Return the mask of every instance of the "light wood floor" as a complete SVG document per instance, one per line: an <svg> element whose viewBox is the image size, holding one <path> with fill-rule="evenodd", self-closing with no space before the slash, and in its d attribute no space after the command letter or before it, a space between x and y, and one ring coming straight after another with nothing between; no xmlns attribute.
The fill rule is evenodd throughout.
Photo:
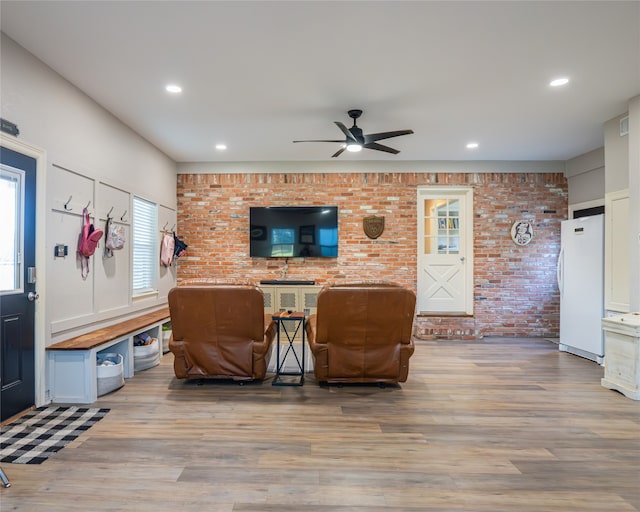
<svg viewBox="0 0 640 512"><path fill-rule="evenodd" d="M13 486L0 491L0 510L42 511L319 512L437 511L546 512L610 512L640 511L640 404L599 385L604 370L594 363L557 350L557 346L544 339L488 339L477 341L418 341L407 383L384 389L373 386L320 387L309 377L304 387L271 387L271 380L256 384L184 383L173 378L171 353L164 356L160 366L139 373L120 390L100 398L96 406L112 408L106 418L42 465L3 464Z"/></svg>

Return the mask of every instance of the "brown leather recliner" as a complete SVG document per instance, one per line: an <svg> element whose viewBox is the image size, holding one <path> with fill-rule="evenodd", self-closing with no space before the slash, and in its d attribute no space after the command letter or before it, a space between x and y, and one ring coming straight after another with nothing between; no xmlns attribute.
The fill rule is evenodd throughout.
<svg viewBox="0 0 640 512"><path fill-rule="evenodd" d="M178 379L222 379L245 380L264 379L271 354L271 346L276 333L276 326L271 317L264 314L264 298L260 288L251 284L213 283L204 282L172 288L168 296L172 329L169 347L174 356L174 372Z"/></svg>
<svg viewBox="0 0 640 512"><path fill-rule="evenodd" d="M412 332L416 300L415 292L394 283L380 282L327 285L319 293L317 299L317 313L309 317L306 330L308 342L314 359L314 371L316 380L320 382L347 383L392 383L405 382L408 376L409 360L414 351Z"/></svg>

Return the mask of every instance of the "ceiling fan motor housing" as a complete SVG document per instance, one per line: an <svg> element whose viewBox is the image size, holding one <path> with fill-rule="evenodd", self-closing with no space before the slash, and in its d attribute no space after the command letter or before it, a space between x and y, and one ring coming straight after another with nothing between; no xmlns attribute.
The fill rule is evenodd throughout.
<svg viewBox="0 0 640 512"><path fill-rule="evenodd" d="M359 144L364 145L364 137L362 129L358 127L354 125L354 126L349 129L350 132Z"/></svg>

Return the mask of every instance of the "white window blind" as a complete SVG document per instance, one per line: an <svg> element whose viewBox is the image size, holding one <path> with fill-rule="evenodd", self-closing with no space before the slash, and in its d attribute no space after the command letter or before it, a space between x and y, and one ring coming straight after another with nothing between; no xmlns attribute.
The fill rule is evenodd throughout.
<svg viewBox="0 0 640 512"><path fill-rule="evenodd" d="M159 255L158 236L157 205L134 195L133 203L133 294L137 295L155 290L157 283L157 272Z"/></svg>

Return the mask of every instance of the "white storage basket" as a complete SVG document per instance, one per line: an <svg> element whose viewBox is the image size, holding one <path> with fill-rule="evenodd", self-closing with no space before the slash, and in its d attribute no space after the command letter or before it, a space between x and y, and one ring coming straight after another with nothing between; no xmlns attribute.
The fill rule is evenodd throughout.
<svg viewBox="0 0 640 512"><path fill-rule="evenodd" d="M172 332L172 330L163 330L162 333L163 338L162 351L163 354L169 352L169 343Z"/></svg>
<svg viewBox="0 0 640 512"><path fill-rule="evenodd" d="M151 338L151 344L139 346L134 346L134 371L141 371L158 365L160 361L160 355L157 338Z"/></svg>
<svg viewBox="0 0 640 512"><path fill-rule="evenodd" d="M123 355L116 353L99 353L97 356L97 395L100 396L120 388L125 385L123 367ZM114 363L105 365L101 363L107 361Z"/></svg>

